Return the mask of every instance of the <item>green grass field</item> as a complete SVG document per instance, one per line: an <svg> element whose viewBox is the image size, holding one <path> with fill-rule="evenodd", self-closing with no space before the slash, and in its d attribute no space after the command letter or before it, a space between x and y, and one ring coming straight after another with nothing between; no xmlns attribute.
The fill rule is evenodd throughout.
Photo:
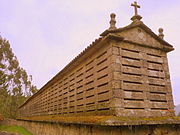
<svg viewBox="0 0 180 135"><path fill-rule="evenodd" d="M4 125L0 125L0 131L4 131L14 133L18 133L22 135L34 135L28 131L23 127L19 126L10 126Z"/></svg>

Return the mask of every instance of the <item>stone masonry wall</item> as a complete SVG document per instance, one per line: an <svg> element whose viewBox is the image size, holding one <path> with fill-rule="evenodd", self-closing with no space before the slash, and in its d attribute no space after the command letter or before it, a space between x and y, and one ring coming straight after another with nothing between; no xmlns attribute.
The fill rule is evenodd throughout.
<svg viewBox="0 0 180 135"><path fill-rule="evenodd" d="M48 123L39 122L21 121L15 121L9 120L11 121L6 122L6 124L14 125L18 125L23 126L33 133L33 135L179 135L180 133L180 125L174 125L176 124L168 125L149 125L129 126L102 126L88 125L68 124Z"/></svg>
<svg viewBox="0 0 180 135"><path fill-rule="evenodd" d="M81 115L87 113L94 113L97 115L98 113L103 114L107 114L110 110L111 106L110 101L112 98L111 82L112 78L111 57L112 53L112 49L108 45L104 44L103 48L101 48L92 54L88 54L88 58L83 61L83 62L63 76L60 76L58 80L52 85L42 91L38 96L34 97L24 106L19 109L20 116L23 117L27 116L48 115L70 115L74 114L78 115L79 114Z"/></svg>
<svg viewBox="0 0 180 135"><path fill-rule="evenodd" d="M151 116L170 116L174 115L173 108L173 102L171 86L166 53L161 50L146 47L124 42L117 42L113 44L113 65L114 69L113 78L114 79L113 84L114 102L116 110L116 116L142 116L146 117Z"/></svg>

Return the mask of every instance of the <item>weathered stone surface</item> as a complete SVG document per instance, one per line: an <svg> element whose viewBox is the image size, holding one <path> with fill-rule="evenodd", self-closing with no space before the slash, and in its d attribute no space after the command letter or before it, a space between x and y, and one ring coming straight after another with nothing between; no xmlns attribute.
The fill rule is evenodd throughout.
<svg viewBox="0 0 180 135"><path fill-rule="evenodd" d="M170 124L158 125L151 124L153 125L140 125L142 126L136 125L127 125L121 126L116 123L113 119L109 119L111 120L107 120L107 123L112 124L114 124L114 126L102 126L92 125L72 124L66 124L54 123L38 122L18 121L10 121L6 124L10 124L12 125L14 124L23 126L33 133L35 135L179 135L180 133L180 125L176 124ZM124 123L126 123L126 119L124 119Z"/></svg>
<svg viewBox="0 0 180 135"><path fill-rule="evenodd" d="M50 115L58 116L69 115L81 115L85 116L91 114L92 116L99 115L105 115L109 114L117 116L124 116L128 117L133 116L141 117L162 116L169 116L174 115L173 110L173 106L172 91L168 66L167 53L168 52L173 50L173 46L163 40L163 30L159 28L159 35L157 35L150 30L144 23L140 21L142 17L137 14L138 5L135 3L131 5L135 7L135 14L131 19L133 22L129 25L123 28L116 28L115 23L116 23L115 14L111 14L110 28L101 34L102 37L94 42L81 53L51 80L38 92L19 108L20 118L26 118L27 116Z"/></svg>

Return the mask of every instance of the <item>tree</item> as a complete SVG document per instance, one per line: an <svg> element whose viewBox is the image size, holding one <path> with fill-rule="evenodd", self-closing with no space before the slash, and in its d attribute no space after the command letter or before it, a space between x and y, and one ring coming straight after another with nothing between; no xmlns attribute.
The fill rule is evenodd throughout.
<svg viewBox="0 0 180 135"><path fill-rule="evenodd" d="M180 112L179 112L177 116L180 116Z"/></svg>
<svg viewBox="0 0 180 135"><path fill-rule="evenodd" d="M35 93L37 90L36 86L32 85L32 76L28 76L25 70L22 68L20 66L17 58L12 51L12 50L8 41L7 40L0 37L0 113L8 117L16 117L16 111L19 105L23 103L26 99L28 97Z"/></svg>

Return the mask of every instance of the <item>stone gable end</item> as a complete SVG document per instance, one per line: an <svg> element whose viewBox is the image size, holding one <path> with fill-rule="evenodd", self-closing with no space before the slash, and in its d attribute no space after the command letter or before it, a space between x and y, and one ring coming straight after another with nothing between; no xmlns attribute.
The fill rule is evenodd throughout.
<svg viewBox="0 0 180 135"><path fill-rule="evenodd" d="M153 37L148 33L146 31L139 27L134 27L136 28L132 28L128 30L117 33L115 33L119 36L121 36L125 38L123 39L130 41L135 42L139 44L145 45L151 47L160 48L162 49L163 47L161 43L156 39Z"/></svg>

